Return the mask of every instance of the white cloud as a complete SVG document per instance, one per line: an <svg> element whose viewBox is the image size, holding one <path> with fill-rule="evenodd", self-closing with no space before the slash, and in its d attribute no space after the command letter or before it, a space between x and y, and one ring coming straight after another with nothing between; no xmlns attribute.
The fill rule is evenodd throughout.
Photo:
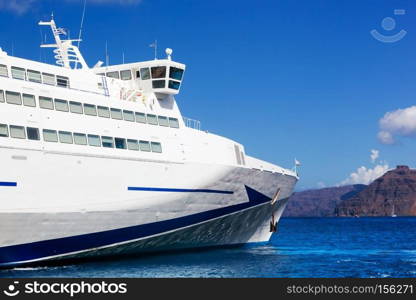
<svg viewBox="0 0 416 300"><path fill-rule="evenodd" d="M21 15L28 11L34 3L40 1L38 0L0 0L0 11L3 10L9 11L15 13L19 15Z"/></svg>
<svg viewBox="0 0 416 300"><path fill-rule="evenodd" d="M374 164L376 160L377 160L379 156L379 150L372 149L371 152L370 156L372 164L373 162Z"/></svg>
<svg viewBox="0 0 416 300"><path fill-rule="evenodd" d="M25 13L38 3L44 0L0 0L0 11L4 10L9 11L16 14L21 15ZM96 5L106 4L111 5L131 5L138 4L142 2L142 0L87 0L87 4ZM65 2L72 3L84 3L84 0L64 0Z"/></svg>
<svg viewBox="0 0 416 300"><path fill-rule="evenodd" d="M359 167L356 171L350 174L348 178L341 182L339 185L360 184L369 184L376 179L383 175L389 170L389 166L387 163L383 163L375 166L372 168L367 168L364 166Z"/></svg>
<svg viewBox="0 0 416 300"><path fill-rule="evenodd" d="M323 181L319 181L317 184L318 188L325 188L326 186L326 185Z"/></svg>
<svg viewBox="0 0 416 300"><path fill-rule="evenodd" d="M387 112L379 121L379 125L380 129L378 136L379 141L384 144L394 144L396 141L394 136L406 136L404 137L416 136L416 106L412 106L410 107L396 110L391 112Z"/></svg>

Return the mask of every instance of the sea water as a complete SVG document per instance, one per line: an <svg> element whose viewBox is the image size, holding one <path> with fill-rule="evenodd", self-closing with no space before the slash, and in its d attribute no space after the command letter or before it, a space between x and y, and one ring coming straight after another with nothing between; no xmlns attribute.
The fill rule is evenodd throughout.
<svg viewBox="0 0 416 300"><path fill-rule="evenodd" d="M162 254L71 264L62 266L30 268L18 268L7 270L0 270L0 277L416 277L416 218L387 218L285 218L280 221L277 232L268 243L232 248L219 248L200 251L192 251L167 254Z"/></svg>

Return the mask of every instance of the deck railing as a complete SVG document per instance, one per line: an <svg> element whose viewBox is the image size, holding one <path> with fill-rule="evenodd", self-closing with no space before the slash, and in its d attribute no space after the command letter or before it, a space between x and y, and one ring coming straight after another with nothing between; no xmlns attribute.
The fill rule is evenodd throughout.
<svg viewBox="0 0 416 300"><path fill-rule="evenodd" d="M186 127L191 128L197 130L201 130L201 122L198 120L193 119L185 117L183 117L183 121L184 121Z"/></svg>

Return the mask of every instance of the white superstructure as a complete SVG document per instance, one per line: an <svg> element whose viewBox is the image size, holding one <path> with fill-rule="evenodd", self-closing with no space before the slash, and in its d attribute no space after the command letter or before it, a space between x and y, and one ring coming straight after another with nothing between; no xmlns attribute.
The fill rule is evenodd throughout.
<svg viewBox="0 0 416 300"><path fill-rule="evenodd" d="M200 122L183 118L174 97L179 93L186 65L172 61L172 49L167 49L165 59L110 66L103 66L99 61L94 68L89 68L74 41L60 39L63 31L52 21L38 23L51 27L56 43L42 47L53 47L57 66L10 56L0 49L0 192L0 266L37 263L51 260L155 251L268 241L298 178L294 172L249 156L245 152L243 145L229 139L200 130Z"/></svg>

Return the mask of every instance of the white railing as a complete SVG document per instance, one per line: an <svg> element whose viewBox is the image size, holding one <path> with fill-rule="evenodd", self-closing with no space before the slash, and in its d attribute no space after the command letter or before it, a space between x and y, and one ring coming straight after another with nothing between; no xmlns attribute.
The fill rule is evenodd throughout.
<svg viewBox="0 0 416 300"><path fill-rule="evenodd" d="M191 128L197 130L201 130L201 122L198 120L193 119L185 117L183 117L183 121L184 121L186 127Z"/></svg>

